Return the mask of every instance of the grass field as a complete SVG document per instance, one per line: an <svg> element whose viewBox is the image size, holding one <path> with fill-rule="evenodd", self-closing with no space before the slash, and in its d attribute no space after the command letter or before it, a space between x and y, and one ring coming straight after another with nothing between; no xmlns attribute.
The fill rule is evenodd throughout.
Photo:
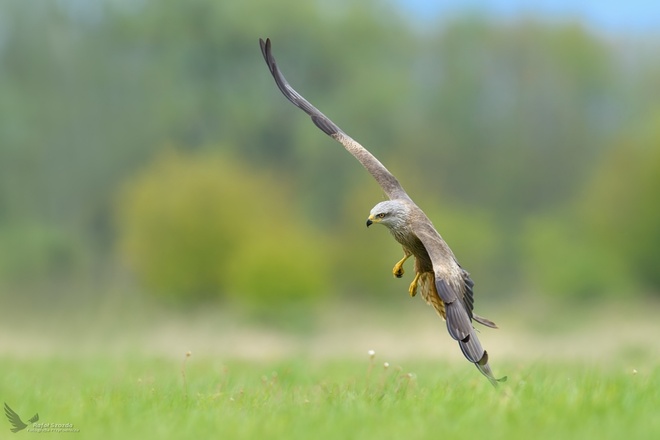
<svg viewBox="0 0 660 440"><path fill-rule="evenodd" d="M331 360L293 359L268 362L222 361L182 355L181 359L135 356L123 358L80 358L2 359L2 397L25 421L38 411L41 423L72 425L69 432L36 433L32 426L17 434L11 434L7 420L0 421L0 438L26 437L105 439L228 438L345 439L423 438L552 439L660 439L660 369L657 364L633 371L617 366L598 368L560 363L505 365L499 369L509 374L508 382L496 389L466 364L419 361L385 367L377 355L372 359L365 353L363 360Z"/></svg>
<svg viewBox="0 0 660 440"><path fill-rule="evenodd" d="M161 309L149 304L134 304L122 299L117 306L17 307L0 309L0 404L5 401L25 422L38 411L44 432L38 433L33 426L14 434L7 419L0 415L0 438L161 439L200 438L243 439L508 439L660 439L660 327L656 318L658 307L653 301L628 309L618 303L600 309L578 309L571 314L548 306L489 310L489 317L497 317L502 329L482 331L481 338L489 351L495 375L508 375L509 380L496 389L466 361L435 315L422 304L406 300L400 307L381 310L342 304L315 314L314 326L304 330L282 330L249 322L232 312L212 307L193 313ZM74 432L55 432L54 424ZM543 314L524 312L543 309ZM373 359L366 351L376 350Z"/></svg>

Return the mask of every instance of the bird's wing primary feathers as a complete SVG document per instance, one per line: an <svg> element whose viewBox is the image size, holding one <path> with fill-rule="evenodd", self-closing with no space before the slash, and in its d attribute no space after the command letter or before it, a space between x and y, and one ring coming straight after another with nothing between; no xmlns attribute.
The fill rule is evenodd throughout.
<svg viewBox="0 0 660 440"><path fill-rule="evenodd" d="M473 291L474 283L470 277L468 272L461 268L462 272L462 277L464 286L463 293L463 301L472 319L476 321L485 326L492 328L497 329L498 327L494 322L484 317L478 315L473 311L474 305L474 295Z"/></svg>
<svg viewBox="0 0 660 440"><path fill-rule="evenodd" d="M389 172L385 166L360 144L345 133L327 117L291 87L279 69L272 54L270 39L259 39L262 54L279 89L287 99L310 116L315 125L328 135L342 144L370 173L375 179L389 198L394 199L409 198L395 177Z"/></svg>
<svg viewBox="0 0 660 440"><path fill-rule="evenodd" d="M13 428L10 430L15 433L27 427L27 425L20 419L19 415L15 412L5 403L4 406L5 414Z"/></svg>

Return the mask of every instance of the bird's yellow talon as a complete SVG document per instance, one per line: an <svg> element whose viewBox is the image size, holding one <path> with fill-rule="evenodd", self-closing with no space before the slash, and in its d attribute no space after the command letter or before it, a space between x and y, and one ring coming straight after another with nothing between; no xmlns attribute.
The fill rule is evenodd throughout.
<svg viewBox="0 0 660 440"><path fill-rule="evenodd" d="M417 293L417 288L420 275L418 272L415 277L409 287L409 293L411 297L414 297Z"/></svg>
<svg viewBox="0 0 660 440"><path fill-rule="evenodd" d="M403 265L407 259L412 255L406 251L405 253L404 251L404 256L401 260L396 263L392 271L393 275L398 278L401 278L405 272L403 268Z"/></svg>

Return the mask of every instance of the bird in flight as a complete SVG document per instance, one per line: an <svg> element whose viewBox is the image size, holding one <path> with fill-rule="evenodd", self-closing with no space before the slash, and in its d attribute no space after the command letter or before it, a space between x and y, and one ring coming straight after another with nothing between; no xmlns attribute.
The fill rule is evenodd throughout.
<svg viewBox="0 0 660 440"><path fill-rule="evenodd" d="M11 409L5 401L4 406L5 414L13 428L9 429L14 433L16 433L26 428L28 425L21 420L18 414ZM39 419L38 413L28 420L31 423L36 423Z"/></svg>
<svg viewBox="0 0 660 440"><path fill-rule="evenodd" d="M343 145L346 150L353 155L376 180L390 200L379 202L371 211L366 222L367 227L373 224L385 225L403 249L403 258L393 267L393 275L399 278L404 274L403 264L413 255L415 276L409 287L409 293L412 298L419 292L424 300L446 321L448 331L451 337L458 342L463 353L493 385L505 381L506 377L496 379L489 365L487 352L483 349L472 324L473 320L491 328L498 328L493 322L474 313L473 283L468 272L461 267L453 253L426 215L412 200L398 181L379 160L360 144L345 133L334 123L291 87L279 69L272 53L270 39L259 39L262 54L278 87L287 99L310 116L314 124L326 134Z"/></svg>

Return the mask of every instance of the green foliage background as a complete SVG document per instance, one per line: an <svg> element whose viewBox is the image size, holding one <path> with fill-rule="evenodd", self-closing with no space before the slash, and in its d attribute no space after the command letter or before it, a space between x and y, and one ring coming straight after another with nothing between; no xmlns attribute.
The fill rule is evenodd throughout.
<svg viewBox="0 0 660 440"><path fill-rule="evenodd" d="M578 25L526 20L504 24L476 17L458 17L420 29L393 7L374 1L333 3L177 1L107 2L5 2L0 5L0 280L7 295L24 286L105 282L130 279L156 296L193 302L213 298L265 305L321 297L329 292L378 300L406 289L387 275L401 252L384 230L366 232L363 224L370 207L383 198L376 184L340 146L327 138L279 94L261 58L257 38L271 36L279 64L294 86L380 158L427 211L464 266L471 271L484 298L512 298L529 290L563 298L660 293L660 130L660 83L659 43L603 37Z"/></svg>
<svg viewBox="0 0 660 440"><path fill-rule="evenodd" d="M323 249L323 240L295 215L296 208L284 187L272 176L216 153L185 155L171 151L158 158L136 178L128 182L119 199L120 254L125 256L127 265L134 268L141 281L154 293L177 297L183 294L188 302L211 297L239 295L269 306L277 302L318 296L325 293L328 277L318 249Z"/></svg>

